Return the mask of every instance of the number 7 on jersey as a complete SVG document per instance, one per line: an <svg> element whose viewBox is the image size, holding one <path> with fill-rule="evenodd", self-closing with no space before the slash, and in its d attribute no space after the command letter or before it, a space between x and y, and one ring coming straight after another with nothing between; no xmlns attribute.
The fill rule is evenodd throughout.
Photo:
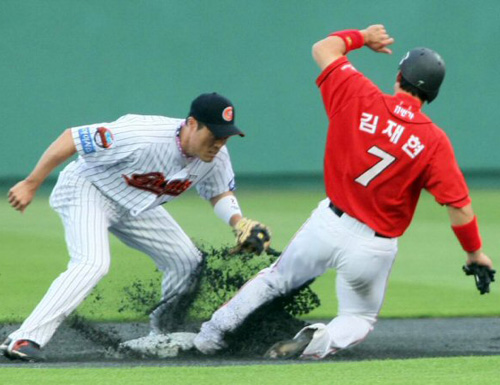
<svg viewBox="0 0 500 385"><path fill-rule="evenodd" d="M380 174L396 160L395 157L376 146L372 146L367 152L381 159L380 161L370 168L365 172L355 179L356 182L364 186L364 187L368 186L370 182Z"/></svg>

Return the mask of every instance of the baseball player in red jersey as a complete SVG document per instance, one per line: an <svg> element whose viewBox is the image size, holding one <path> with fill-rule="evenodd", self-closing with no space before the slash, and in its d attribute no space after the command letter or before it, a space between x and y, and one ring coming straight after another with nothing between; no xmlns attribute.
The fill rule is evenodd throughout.
<svg viewBox="0 0 500 385"><path fill-rule="evenodd" d="M382 305L388 279L397 251L397 239L405 232L411 221L421 192L424 188L433 195L438 203L447 207L452 228L467 254L466 266L474 264L492 269L492 261L482 252L479 232L465 180L457 164L451 144L445 133L421 112L422 104L435 100L445 73L445 64L438 54L428 48L419 48L409 51L400 63L393 96L383 94L379 88L353 67L345 55L351 50L367 46L376 52L391 53L388 47L394 42L382 25L374 25L362 30L347 30L334 33L313 45L313 57L322 71L317 80L329 121L324 162L324 180L327 196L294 237L277 262L245 285L234 298L218 310L202 327L194 342L197 349L207 355L225 347L224 334L235 329L252 312L261 305L317 277L331 267L337 270L338 315L328 324L314 324L303 329L291 340L277 343L266 353L271 359L301 354L302 358L319 359L361 342L373 328Z"/></svg>

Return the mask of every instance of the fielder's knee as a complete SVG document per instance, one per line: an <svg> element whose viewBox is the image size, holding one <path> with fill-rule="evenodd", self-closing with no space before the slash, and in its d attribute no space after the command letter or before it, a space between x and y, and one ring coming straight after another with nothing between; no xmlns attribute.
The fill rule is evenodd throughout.
<svg viewBox="0 0 500 385"><path fill-rule="evenodd" d="M71 261L68 270L78 269L81 270L81 276L93 281L100 281L104 276L108 274L110 267L109 261L107 262L101 261L101 263L90 263L92 262L76 263L75 261Z"/></svg>
<svg viewBox="0 0 500 385"><path fill-rule="evenodd" d="M262 270L258 274L255 279L261 280L268 288L269 293L272 298L287 294L290 290L290 284L280 272L272 267L269 267Z"/></svg>

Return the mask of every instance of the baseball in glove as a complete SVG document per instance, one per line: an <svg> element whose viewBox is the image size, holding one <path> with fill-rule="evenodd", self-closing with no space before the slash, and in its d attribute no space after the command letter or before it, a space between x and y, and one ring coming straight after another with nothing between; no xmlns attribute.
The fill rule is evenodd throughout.
<svg viewBox="0 0 500 385"><path fill-rule="evenodd" d="M236 246L231 250L231 254L246 253L251 253L259 255L264 251L266 252L270 249L271 237L270 229L262 223L246 218L242 218L235 226L234 230L236 237Z"/></svg>
<svg viewBox="0 0 500 385"><path fill-rule="evenodd" d="M482 295L490 292L490 283L495 281L494 276L496 271L486 266L477 264L478 263L473 263L469 265L464 265L462 268L466 275L473 275L475 280L476 286L480 293Z"/></svg>

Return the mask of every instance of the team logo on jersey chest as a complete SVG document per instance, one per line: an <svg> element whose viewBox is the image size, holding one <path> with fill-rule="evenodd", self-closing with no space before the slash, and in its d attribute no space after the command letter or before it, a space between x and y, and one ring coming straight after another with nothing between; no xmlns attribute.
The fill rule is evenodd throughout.
<svg viewBox="0 0 500 385"><path fill-rule="evenodd" d="M114 136L112 132L108 129L104 127L98 127L94 136L94 140L97 146L107 149L111 147L114 143Z"/></svg>
<svg viewBox="0 0 500 385"><path fill-rule="evenodd" d="M140 189L154 193L158 196L165 195L177 196L179 195L191 187L192 181L188 179L177 179L167 180L162 172L149 172L151 173L139 174L132 174L132 176L122 175L128 185Z"/></svg>

